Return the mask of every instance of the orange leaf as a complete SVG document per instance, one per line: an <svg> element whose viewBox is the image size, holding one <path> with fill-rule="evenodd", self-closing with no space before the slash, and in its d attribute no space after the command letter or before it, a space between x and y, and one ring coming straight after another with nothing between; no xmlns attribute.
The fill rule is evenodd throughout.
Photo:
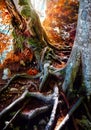
<svg viewBox="0 0 91 130"><path fill-rule="evenodd" d="M38 70L37 70L34 68L35 69L31 68L27 71L27 74L32 75L36 75L38 72Z"/></svg>

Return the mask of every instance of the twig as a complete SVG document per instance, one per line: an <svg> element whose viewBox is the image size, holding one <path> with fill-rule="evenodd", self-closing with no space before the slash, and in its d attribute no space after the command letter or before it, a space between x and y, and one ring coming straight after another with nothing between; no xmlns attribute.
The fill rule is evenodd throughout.
<svg viewBox="0 0 91 130"><path fill-rule="evenodd" d="M79 107L83 100L83 97L80 97L77 102L76 102L68 113L63 120L59 125L55 127L55 130L61 130L61 129L66 123L69 119L70 117L77 108Z"/></svg>
<svg viewBox="0 0 91 130"><path fill-rule="evenodd" d="M60 92L66 104L68 109L70 108L69 103L67 98L63 92Z"/></svg>
<svg viewBox="0 0 91 130"><path fill-rule="evenodd" d="M58 99L59 95L58 88L55 84L54 90L53 101L54 99L54 104L51 114L50 119L45 129L46 130L51 130L54 122L57 108L58 104Z"/></svg>

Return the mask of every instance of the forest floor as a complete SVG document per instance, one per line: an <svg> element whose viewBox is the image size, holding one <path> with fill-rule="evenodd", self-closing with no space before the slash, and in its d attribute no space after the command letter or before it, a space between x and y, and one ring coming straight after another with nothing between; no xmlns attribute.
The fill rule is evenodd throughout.
<svg viewBox="0 0 91 130"><path fill-rule="evenodd" d="M1 67L0 72L0 114L1 112L0 119L1 119L0 124L0 128L3 130L29 130L44 130L47 124L51 117L50 117L52 109L52 107L50 103L46 103L46 99L40 99L41 96L51 95L52 91L53 91L54 81L59 80L60 80L61 85L63 81L63 77L61 75L57 80L55 76L53 77L49 77L48 84L46 81L46 87L44 92L40 92L39 90L39 86L41 82L41 75L40 77L41 72L39 71L37 67L37 63L34 57L31 56L31 51L28 50L28 56L32 59L30 63L26 59L26 65L22 62L18 60L18 62L13 61L9 59L5 61L5 65ZM63 120L67 113L72 107L77 100L77 97L74 97L74 100L68 101L68 100L65 94L61 91L60 90L60 95L59 97L61 104L59 103L56 113L55 121L54 122L52 127L59 125L62 120ZM63 59L60 63L56 60L52 60L52 62L51 66L57 69L61 69L61 68L65 67L66 64L70 54L71 50L72 49L68 50L59 51L55 51L56 55L62 58ZM79 115L79 110L76 111L74 115L68 122L66 126L71 130L75 129L76 130L85 130L79 124L79 129L77 125L80 119L74 119L77 117L81 118L81 114L82 114L87 111L84 109L84 105L83 105L79 107L82 110ZM27 89L30 93L34 92L33 93L38 96L32 97L27 100L22 96L27 92L25 92ZM3 71L5 68L9 68L10 74L7 79L2 79L3 75ZM16 104L14 108L10 108L12 104ZM20 101L17 105L15 102L19 99ZM87 120L85 119L84 120L89 122L87 123L91 123ZM25 99L22 101L23 97ZM26 55L21 54L24 56ZM29 115L30 117L27 116ZM56 130L56 126L55 129ZM63 129L64 130L64 126Z"/></svg>
<svg viewBox="0 0 91 130"><path fill-rule="evenodd" d="M16 100L23 94L26 89L28 89L29 92L39 92L39 88L38 87L40 83L41 82L40 77L36 78L29 78L21 76L22 75L22 74L26 74L31 77L33 76L33 77L40 73L37 67L36 66L37 64L34 58L33 58L30 64L28 62L26 66L22 64L18 61L19 62L15 62L15 60L12 61L11 59L6 60L4 64L5 65L1 67L0 72L0 112L1 112ZM30 126L28 126L32 129L30 130L35 129L33 130L38 129L38 130L40 129L42 130L47 123L49 119L50 111L51 107L47 112L44 112L44 114L40 114L37 121L36 119L34 119L34 120ZM38 101L38 99L35 99L35 98L27 102L26 105L23 107L22 112L23 113L27 115L27 113L31 112L36 109L41 107L46 106L46 103L42 101ZM52 66L58 69L60 69L64 67L65 66L71 50L69 52L69 50L67 51L62 51L64 52L56 51L56 53L59 57L61 56L64 60L61 62L59 62L53 59ZM8 78L6 79L2 79L3 75L4 75L3 72L5 68L8 68L10 72L10 74ZM18 128L27 127L22 124L21 125L21 121L17 121L19 119L17 118L16 117L16 122L17 122L15 127L16 129L18 124L21 127L18 127ZM51 87L54 82L52 81L55 80L50 78L50 81ZM16 106L18 107L14 109L18 110L22 106L20 102L19 106ZM3 128L5 124L1 123L3 122L1 120L0 127L1 128ZM49 92L47 88L47 91L42 94L44 94L48 93L49 94L51 93L51 89ZM11 124L6 128L11 129L9 128L13 129L11 125L13 123L9 123ZM13 116L11 116L7 118L6 116L4 117L7 123L7 120ZM36 126L36 121L37 123L37 128L35 128ZM62 80L62 77L59 78ZM66 109L65 110L63 113L65 113ZM41 121L38 122L38 119L39 120ZM20 76L16 76L19 75L21 75ZM29 57L29 52L28 55Z"/></svg>
<svg viewBox="0 0 91 130"><path fill-rule="evenodd" d="M37 78L34 82L33 78L31 82L31 79L24 78L20 77L21 78L17 78L12 82L10 84L8 90L4 91L5 94L2 93L1 95L0 102L1 106L0 104L0 111L1 111L13 101L21 95L24 91L25 87L27 87L31 86L29 89L31 90L29 91L38 91L37 85L38 86L40 84L40 80L38 79ZM35 61L32 61L31 64L30 64L26 66L21 65L19 62L12 61L11 62L9 58L4 65L5 66L1 67L0 72L0 89L4 89L2 88L5 87L8 83L12 76L13 77L14 75L26 73L27 74L33 76L37 74L38 73L39 73L38 69L36 67ZM55 61L54 60L52 64L53 66L54 67L58 69L60 69L65 66L68 58L70 54L70 51L65 51L63 52L57 52L60 57L60 54L63 59L64 57L64 61L63 61L60 63L59 63ZM10 72L11 72L10 77L7 78L9 79L2 79L3 75L3 71L5 68L9 68ZM32 85L32 86L31 85L33 81L35 85L36 83L36 87Z"/></svg>

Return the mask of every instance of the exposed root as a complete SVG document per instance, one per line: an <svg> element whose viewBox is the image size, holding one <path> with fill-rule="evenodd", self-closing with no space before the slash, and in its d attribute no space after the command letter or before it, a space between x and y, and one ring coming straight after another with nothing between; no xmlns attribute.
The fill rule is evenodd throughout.
<svg viewBox="0 0 91 130"><path fill-rule="evenodd" d="M53 104L45 106L38 108L37 108L27 113L22 113L22 115L21 115L23 118L29 120L27 121L32 121L30 120L37 116L43 113L44 113L50 109L51 109L52 105Z"/></svg>
<svg viewBox="0 0 91 130"><path fill-rule="evenodd" d="M41 91L45 90L45 86L47 86L47 81L49 84L48 80L49 81L48 79L51 77L54 77L58 79L59 75L60 76L66 75L65 74L66 67L65 67L61 69L57 69L51 66L50 63L50 62L46 63L45 62L44 67L43 75L42 78L41 76L42 80L39 86L39 90ZM57 80L56 81L57 83Z"/></svg>
<svg viewBox="0 0 91 130"><path fill-rule="evenodd" d="M71 116L75 110L79 107L83 100L83 97L80 97L78 100L73 106L68 113L68 115L67 113L65 117L59 125L56 125L55 130L61 130L63 126L64 126Z"/></svg>
<svg viewBox="0 0 91 130"><path fill-rule="evenodd" d="M65 76L66 68L66 66L60 69L57 69L51 66L50 65L50 70L52 70L52 73L58 76L63 75L61 76Z"/></svg>
<svg viewBox="0 0 91 130"><path fill-rule="evenodd" d="M49 76L49 69L50 63L45 63L44 66L44 74L41 82L39 88L40 92L44 87L44 86Z"/></svg>
<svg viewBox="0 0 91 130"><path fill-rule="evenodd" d="M33 97L44 102L48 104L53 104L53 99L55 92L54 90L54 93L49 95L45 96L42 94L38 92L29 92L28 90L24 90L26 91L20 96L22 97L20 97L13 102L3 110L0 112L0 119L4 117L6 113L7 114L8 113L12 110L19 104L22 102L27 98Z"/></svg>
<svg viewBox="0 0 91 130"><path fill-rule="evenodd" d="M26 90L22 95L22 96L17 99L3 110L0 112L0 120L2 118L9 112L13 109L14 109L15 106L21 102L27 97L28 91Z"/></svg>
<svg viewBox="0 0 91 130"><path fill-rule="evenodd" d="M59 96L58 88L55 84L54 91L55 91L54 96L53 98L54 102L53 108L51 114L50 119L45 129L46 130L51 130L53 126L54 120L55 120L56 112L58 104L58 100Z"/></svg>
<svg viewBox="0 0 91 130"><path fill-rule="evenodd" d="M21 73L23 74L16 74L13 76L11 78L5 86L1 89L0 90L0 94L6 90L6 88L7 90L12 81L16 79L17 78L21 77L22 78L26 78L35 79L40 77L42 73L40 73L34 76L29 75L25 73Z"/></svg>
<svg viewBox="0 0 91 130"><path fill-rule="evenodd" d="M7 130L9 127L14 121L24 108L29 101L27 100L24 104L14 115L8 123L6 123L5 128L4 126L3 130Z"/></svg>
<svg viewBox="0 0 91 130"><path fill-rule="evenodd" d="M8 82L0 91L0 94L7 89L12 81L17 77L18 77L18 75L14 75Z"/></svg>
<svg viewBox="0 0 91 130"><path fill-rule="evenodd" d="M8 128L11 124L16 118L20 112L21 112L22 108L18 110L12 118L7 124L6 122L5 128L4 126L3 130L9 129Z"/></svg>
<svg viewBox="0 0 91 130"><path fill-rule="evenodd" d="M48 46L44 48L42 52L41 61L42 64L45 58L46 53L49 48Z"/></svg>
<svg viewBox="0 0 91 130"><path fill-rule="evenodd" d="M69 92L73 90L73 84L75 80L77 73L79 70L80 65L81 61L81 53L78 47L76 46L74 46L69 59L67 63L66 72L65 78L63 83L62 88L64 92L69 91Z"/></svg>

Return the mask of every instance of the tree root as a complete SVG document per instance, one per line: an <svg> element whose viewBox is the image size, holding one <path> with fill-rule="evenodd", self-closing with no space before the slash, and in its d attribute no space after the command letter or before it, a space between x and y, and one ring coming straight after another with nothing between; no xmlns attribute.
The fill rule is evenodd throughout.
<svg viewBox="0 0 91 130"><path fill-rule="evenodd" d="M50 119L45 129L46 130L50 130L52 128L55 118L57 107L60 102L58 101L59 95L58 85L57 87L56 83L54 87L54 92L51 94L45 96L42 94L38 92L29 92L28 90L24 90L26 91L20 96L22 97L20 97L13 102L3 110L1 111L0 116L0 120L4 119L5 115L7 114L9 115L18 104L20 104L26 100L29 102L30 97L35 98L42 101L48 105L46 106L38 108L35 108L35 109L31 111L26 114L26 113L24 114L23 112L21 115L23 118L28 120L28 121L32 119L38 115L47 111L52 108L53 105L53 107L52 112L50 118ZM6 130L15 119L19 113L20 113L26 104L24 105L22 105L24 106L20 108L8 123L3 129L4 130Z"/></svg>
<svg viewBox="0 0 91 130"><path fill-rule="evenodd" d="M51 130L55 119L57 107L58 106L58 102L59 94L58 95L59 91L58 93L58 88L55 84L54 91L55 91L54 96L53 98L54 102L53 108L51 114L50 119L45 129L46 130Z"/></svg>
<svg viewBox="0 0 91 130"><path fill-rule="evenodd" d="M66 123L69 119L70 117L77 108L79 107L83 100L83 97L80 97L78 100L73 106L68 113L68 115L67 113L65 117L59 125L55 127L55 130L61 130L62 128Z"/></svg>
<svg viewBox="0 0 91 130"><path fill-rule="evenodd" d="M44 73L43 78L39 86L39 90L42 91L42 89L43 89L46 82L49 76L49 69L50 63L45 63L44 66Z"/></svg>
<svg viewBox="0 0 91 130"><path fill-rule="evenodd" d="M7 121L5 128L4 126L3 130L9 129L8 128L14 120L18 114L19 114L21 110L18 110L16 113L8 123Z"/></svg>
<svg viewBox="0 0 91 130"><path fill-rule="evenodd" d="M58 77L66 75L65 74L66 67L59 69L57 69L50 65L50 62L48 62L44 64L44 68L43 71L44 69L43 73L42 80L39 86L39 91L43 91L45 88L45 84L47 86L48 79L51 77L54 77L58 79ZM57 81L56 80L56 82L57 82Z"/></svg>
<svg viewBox="0 0 91 130"><path fill-rule="evenodd" d="M12 81L17 77L18 77L18 75L14 75L8 82L0 91L0 94L7 89Z"/></svg>
<svg viewBox="0 0 91 130"><path fill-rule="evenodd" d="M52 108L52 104L50 105L44 106L39 108L35 108L35 109L25 114L22 113L21 117L22 115L22 119L23 118L28 120L29 121L35 117L41 114L46 112L47 111Z"/></svg>
<svg viewBox="0 0 91 130"><path fill-rule="evenodd" d="M62 88L65 93L68 89L68 91L72 91L73 87L73 84L75 80L77 73L79 69L81 60L81 56L79 48L76 47L78 46L74 46L69 59L67 63L66 69L66 73L64 81L62 87Z"/></svg>
<svg viewBox="0 0 91 130"><path fill-rule="evenodd" d="M28 91L26 90L22 95L22 96L17 99L3 110L0 112L0 119L1 119L9 112L13 109L14 109L15 106L21 102L27 97Z"/></svg>
<svg viewBox="0 0 91 130"><path fill-rule="evenodd" d="M28 99L31 97L33 97L46 103L47 104L53 104L53 99L55 92L54 90L54 93L49 95L45 96L42 94L38 92L29 92L28 90L24 90L26 91L20 96L22 97L20 97L13 102L3 110L0 112L0 120L2 118L8 113L16 107L14 106L16 106L22 102L27 98Z"/></svg>
<svg viewBox="0 0 91 130"><path fill-rule="evenodd" d="M21 73L23 74L16 74L13 76L11 78L5 86L1 89L0 90L0 94L2 94L7 88L8 90L8 88L12 81L16 79L17 78L21 77L22 78L26 78L35 79L40 77L42 73L38 73L37 75L33 76L29 75L25 73Z"/></svg>
<svg viewBox="0 0 91 130"><path fill-rule="evenodd" d="M61 74L64 78L66 71L66 66L60 69L57 69L51 66L50 65L50 70L54 70L50 73L57 75L55 76L60 76Z"/></svg>
<svg viewBox="0 0 91 130"><path fill-rule="evenodd" d="M87 95L88 99L90 99L91 91L91 61L90 63L91 59L91 50L88 48L80 47L79 45L79 47L76 45L74 45L72 49L72 51L69 59L67 63L66 72L65 78L62 86L63 91L65 92L69 91L67 92L72 92L73 90L73 84L80 69L82 71L80 72L82 76L81 75L82 84L81 82L82 86L84 92L85 89L85 93L83 94Z"/></svg>
<svg viewBox="0 0 91 130"><path fill-rule="evenodd" d="M11 124L16 118L19 114L21 112L22 108L20 108L15 114L12 118L7 124L6 122L5 128L4 126L3 130L9 129L8 128Z"/></svg>

